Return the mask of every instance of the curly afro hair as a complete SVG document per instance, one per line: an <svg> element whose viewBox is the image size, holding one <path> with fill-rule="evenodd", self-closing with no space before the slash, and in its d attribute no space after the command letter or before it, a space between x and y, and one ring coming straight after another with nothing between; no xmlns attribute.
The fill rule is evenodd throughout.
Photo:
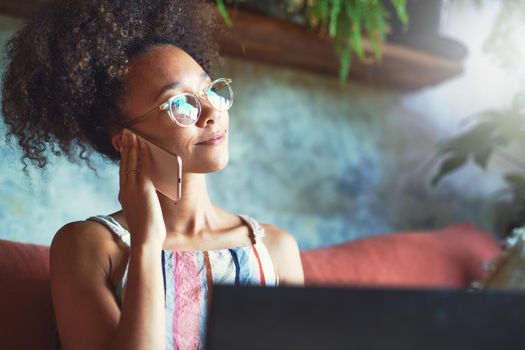
<svg viewBox="0 0 525 350"><path fill-rule="evenodd" d="M21 158L25 170L28 162L44 169L49 163L48 150L57 156L64 155L71 161L85 160L90 165L90 156L93 150L110 160L117 161L120 157L111 144L111 135L120 129L123 116L117 107L124 92L123 79L128 70L127 64L131 58L145 52L155 45L168 44L181 48L190 55L209 73L219 60L218 46L213 37L219 18L213 10L213 6L201 0L56 0L48 3L34 14L7 44L7 57L9 61L2 87L2 109L8 140L15 138L23 153Z"/></svg>

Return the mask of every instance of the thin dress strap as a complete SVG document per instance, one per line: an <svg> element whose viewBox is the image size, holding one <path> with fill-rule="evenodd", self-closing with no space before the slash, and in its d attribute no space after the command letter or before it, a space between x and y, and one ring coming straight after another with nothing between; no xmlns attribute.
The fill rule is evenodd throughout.
<svg viewBox="0 0 525 350"><path fill-rule="evenodd" d="M87 220L95 221L100 223L107 227L112 233L116 235L129 247L131 246L130 239L130 233L123 227L112 217L108 215L98 215L87 218ZM125 269L124 274L117 288L117 293L122 301L122 288L123 284L127 281L128 274L129 256L128 257L128 262Z"/></svg>
<svg viewBox="0 0 525 350"><path fill-rule="evenodd" d="M254 219L246 215L238 214L242 219L250 225L256 243L262 243L262 239L265 235L265 231L263 227Z"/></svg>
<svg viewBox="0 0 525 350"><path fill-rule="evenodd" d="M280 282L279 274L274 263L272 261L268 251L262 240L262 239L266 234L264 228L254 219L246 215L237 214L249 224L252 229L256 243L262 248L265 253L264 255L268 258L264 260L272 266L275 275L276 281L276 287Z"/></svg>
<svg viewBox="0 0 525 350"><path fill-rule="evenodd" d="M116 235L125 243L130 247L130 233L125 229L112 217L108 215L99 215L93 216L88 218L87 220L95 221L100 223L107 227L110 231Z"/></svg>

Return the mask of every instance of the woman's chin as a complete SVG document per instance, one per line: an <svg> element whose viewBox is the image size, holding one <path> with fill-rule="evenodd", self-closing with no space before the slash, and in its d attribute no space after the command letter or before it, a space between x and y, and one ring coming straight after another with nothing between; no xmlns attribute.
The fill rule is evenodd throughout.
<svg viewBox="0 0 525 350"><path fill-rule="evenodd" d="M229 156L227 153L220 156L212 158L214 159L203 160L191 167L190 166L189 172L200 173L212 173L217 172L223 170L227 165L229 160Z"/></svg>
<svg viewBox="0 0 525 350"><path fill-rule="evenodd" d="M217 172L222 170L227 166L229 159L230 158L226 157L225 158L220 160L220 161L215 162L208 172L212 173L213 172Z"/></svg>

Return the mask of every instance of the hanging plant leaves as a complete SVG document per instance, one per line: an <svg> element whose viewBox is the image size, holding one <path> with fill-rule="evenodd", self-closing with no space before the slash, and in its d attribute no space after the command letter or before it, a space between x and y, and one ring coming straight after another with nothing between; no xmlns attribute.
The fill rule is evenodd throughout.
<svg viewBox="0 0 525 350"><path fill-rule="evenodd" d="M514 198L513 198L515 202L522 203L525 201L525 175L520 173L511 173L504 176L505 180L511 188Z"/></svg>
<svg viewBox="0 0 525 350"><path fill-rule="evenodd" d="M459 167L453 166L461 159L468 161L471 157L475 164L485 170L492 155L496 155L516 167L525 170L525 162L518 156L513 155L511 146L525 146L525 114L522 110L524 106L525 90L516 92L512 103L512 107L501 110L489 110L479 113L467 118L470 127L463 133L441 144L437 153L437 158L441 165L436 175L430 180L434 186L445 176L459 169ZM521 181L525 179L525 175L511 174L504 178L510 184L510 188L514 194L522 190L525 194L525 182Z"/></svg>
<svg viewBox="0 0 525 350"><path fill-rule="evenodd" d="M230 28L234 25L233 24L225 5L225 4L223 0L216 0L216 4L219 12L227 26Z"/></svg>
<svg viewBox="0 0 525 350"><path fill-rule="evenodd" d="M281 0L288 3L289 8L300 9L305 22L313 29L317 30L321 36L327 35L334 39L335 48L338 55L340 64L339 77L342 84L347 82L350 71L352 60L354 54L361 60L367 60L363 43L363 37L367 38L372 49L374 62L381 63L382 53L382 45L385 41L385 37L390 28L388 21L391 17L387 7L387 2L391 3L395 13L405 28L408 26L409 16L407 10L407 0ZM226 8L224 0L216 0L217 8L228 27L232 27L233 25ZM230 0L234 3L242 0Z"/></svg>
<svg viewBox="0 0 525 350"><path fill-rule="evenodd" d="M351 64L351 60L352 56L351 49L347 47L343 49L342 50L340 54L340 65L339 78L341 83L346 83L347 79L349 75Z"/></svg>
<svg viewBox="0 0 525 350"><path fill-rule="evenodd" d="M337 30L339 21L339 17L341 10L341 0L331 0L332 6L330 13L330 20L329 33L330 37L335 37L337 34Z"/></svg>
<svg viewBox="0 0 525 350"><path fill-rule="evenodd" d="M483 169L486 169L488 161L492 152L492 147L486 145L486 146L478 150L474 153L474 160L477 165Z"/></svg>
<svg viewBox="0 0 525 350"><path fill-rule="evenodd" d="M499 145L503 146L515 142L525 144L525 114L516 110L514 104L518 104L519 102L513 100L513 106L509 109L499 110L490 110L478 114L477 119L482 122L487 124L494 129L493 132L496 138L500 140Z"/></svg>
<svg viewBox="0 0 525 350"><path fill-rule="evenodd" d="M364 30L366 31L368 39L372 48L375 60L379 63L381 62L382 54L381 46L384 41L386 32L390 29L386 21L390 16L386 8L383 4L376 2L365 2L365 13L367 14L364 18Z"/></svg>
<svg viewBox="0 0 525 350"><path fill-rule="evenodd" d="M442 178L447 174L456 170L465 164L467 160L467 156L463 155L455 155L446 159L442 162L439 170L433 178L431 182L433 186L437 185Z"/></svg>
<svg viewBox="0 0 525 350"><path fill-rule="evenodd" d="M464 133L462 135L452 138L441 145L439 152L441 154L451 153L464 155L468 155L475 152L478 149L484 144L493 144L493 129L489 123L480 123Z"/></svg>
<svg viewBox="0 0 525 350"><path fill-rule="evenodd" d="M431 182L433 186L437 185L443 177L455 171L469 159L472 158L477 165L485 169L492 153L495 147L499 146L507 142L500 138L495 131L494 127L489 122L484 122L476 125L462 135L452 138L441 145L437 153L438 158L442 163L436 175L432 178Z"/></svg>
<svg viewBox="0 0 525 350"><path fill-rule="evenodd" d="M403 25L403 29L405 32L408 28L408 26L409 16L407 10L407 0L392 0L392 3L398 17Z"/></svg>

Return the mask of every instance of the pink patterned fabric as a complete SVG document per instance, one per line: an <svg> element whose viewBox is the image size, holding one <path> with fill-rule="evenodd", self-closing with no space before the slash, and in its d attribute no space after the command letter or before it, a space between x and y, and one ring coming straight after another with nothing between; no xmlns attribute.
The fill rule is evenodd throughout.
<svg viewBox="0 0 525 350"><path fill-rule="evenodd" d="M200 346L200 328L201 310L200 303L201 287L199 271L196 261L191 252L182 252L183 253L173 255L174 279L179 292L175 294L175 310L173 314L173 327L174 349L183 349L198 350Z"/></svg>
<svg viewBox="0 0 525 350"><path fill-rule="evenodd" d="M164 281L166 325L166 349L171 350L197 350L203 348L206 334L205 330L211 291L209 287L215 284L255 285L276 286L278 281L275 268L268 251L261 239L264 235L264 231L256 221L248 217L241 216L251 227L255 242L251 245L226 249L203 251L184 251L162 250L162 266ZM126 243L129 235L115 220L107 216L98 216L90 219L98 221L107 226ZM118 289L125 291L128 267ZM121 305L126 293L122 293L123 299L119 300Z"/></svg>

